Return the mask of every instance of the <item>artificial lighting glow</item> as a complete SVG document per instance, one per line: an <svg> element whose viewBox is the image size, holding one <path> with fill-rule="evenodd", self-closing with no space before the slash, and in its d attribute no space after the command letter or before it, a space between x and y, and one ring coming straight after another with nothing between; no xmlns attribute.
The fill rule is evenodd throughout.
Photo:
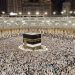
<svg viewBox="0 0 75 75"><path fill-rule="evenodd" d="M11 23L15 22L13 21L12 19Z"/></svg>
<svg viewBox="0 0 75 75"><path fill-rule="evenodd" d="M51 21L48 20L45 22L49 23Z"/></svg>
<svg viewBox="0 0 75 75"><path fill-rule="evenodd" d="M25 23L24 19L22 22L23 23Z"/></svg>
<svg viewBox="0 0 75 75"><path fill-rule="evenodd" d="M28 12L28 15L32 14L30 13L32 12Z"/></svg>
<svg viewBox="0 0 75 75"><path fill-rule="evenodd" d="M68 21L68 23L73 23L70 21Z"/></svg>
<svg viewBox="0 0 75 75"><path fill-rule="evenodd" d="M19 17L15 18L11 17L8 17L4 19L4 17L0 17L1 18L0 21L0 26L5 25L3 26L7 25L8 28L10 24L12 27L12 23L14 27L16 25L23 25L24 26L25 25L30 26L28 25L33 26L37 26L37 25L41 26L45 26L48 25L46 26L60 27L66 27L64 28L69 27L69 28L73 27L74 29L75 25L75 17L49 17L51 18L46 17L48 18L44 17L41 18L37 17L33 18L35 17L32 18L28 17L22 17L24 18ZM33 20L35 21L31 21L31 19ZM36 22L37 20L37 24ZM23 26L21 26L21 27L22 27Z"/></svg>
<svg viewBox="0 0 75 75"><path fill-rule="evenodd" d="M25 21L22 25L27 24Z"/></svg>
<svg viewBox="0 0 75 75"><path fill-rule="evenodd" d="M4 21L5 24L7 21Z"/></svg>
<svg viewBox="0 0 75 75"><path fill-rule="evenodd" d="M75 14L75 10L73 13Z"/></svg>
<svg viewBox="0 0 75 75"><path fill-rule="evenodd" d="M75 24L72 24L72 26L75 26Z"/></svg>
<svg viewBox="0 0 75 75"><path fill-rule="evenodd" d="M3 12L2 10L2 14L5 14L4 10Z"/></svg>
<svg viewBox="0 0 75 75"><path fill-rule="evenodd" d="M46 21L43 20L42 22L44 23Z"/></svg>
<svg viewBox="0 0 75 75"><path fill-rule="evenodd" d="M67 26L69 24L66 23L63 25Z"/></svg>
<svg viewBox="0 0 75 75"><path fill-rule="evenodd" d="M54 15L57 13L54 11L53 14Z"/></svg>
<svg viewBox="0 0 75 75"><path fill-rule="evenodd" d="M19 15L22 15L22 12L19 12Z"/></svg>
<svg viewBox="0 0 75 75"><path fill-rule="evenodd" d="M64 13L66 13L66 10L63 10Z"/></svg>
<svg viewBox="0 0 75 75"><path fill-rule="evenodd" d="M39 12L37 10L36 15L39 15Z"/></svg>
<svg viewBox="0 0 75 75"><path fill-rule="evenodd" d="M71 14L74 12L72 11L68 12Z"/></svg>
<svg viewBox="0 0 75 75"><path fill-rule="evenodd" d="M61 14L63 15L64 13L62 10Z"/></svg>
<svg viewBox="0 0 75 75"><path fill-rule="evenodd" d="M49 13L47 12L43 13L46 15Z"/></svg>
<svg viewBox="0 0 75 75"><path fill-rule="evenodd" d="M12 16L16 16L18 14L16 13L10 12L9 15Z"/></svg>

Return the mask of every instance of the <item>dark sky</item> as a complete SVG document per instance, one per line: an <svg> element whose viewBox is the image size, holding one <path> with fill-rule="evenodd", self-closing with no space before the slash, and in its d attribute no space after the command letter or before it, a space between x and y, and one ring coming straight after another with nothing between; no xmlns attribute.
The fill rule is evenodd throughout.
<svg viewBox="0 0 75 75"><path fill-rule="evenodd" d="M7 5L6 4L6 0L0 0L0 11L6 11Z"/></svg>
<svg viewBox="0 0 75 75"><path fill-rule="evenodd" d="M53 6L53 8L54 6L53 11L56 11L61 12L62 10L63 2L65 2L65 0L52 0Z"/></svg>

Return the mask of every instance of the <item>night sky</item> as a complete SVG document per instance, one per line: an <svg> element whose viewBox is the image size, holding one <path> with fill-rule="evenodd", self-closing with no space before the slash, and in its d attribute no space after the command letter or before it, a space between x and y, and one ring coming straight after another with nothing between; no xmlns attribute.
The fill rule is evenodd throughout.
<svg viewBox="0 0 75 75"><path fill-rule="evenodd" d="M55 11L59 11L59 13L62 9L63 2L65 2L65 0L52 0L53 6L54 4L54 9ZM6 1L8 0L0 0L0 12L3 11L7 12L5 11L7 11L7 6Z"/></svg>
<svg viewBox="0 0 75 75"><path fill-rule="evenodd" d="M3 11L7 12L6 11L7 5L6 4L6 0L0 0L0 12Z"/></svg>
<svg viewBox="0 0 75 75"><path fill-rule="evenodd" d="M65 0L52 0L53 6L53 8L54 6L53 11L57 11L59 15L59 12L63 11L62 10L63 2L65 2Z"/></svg>

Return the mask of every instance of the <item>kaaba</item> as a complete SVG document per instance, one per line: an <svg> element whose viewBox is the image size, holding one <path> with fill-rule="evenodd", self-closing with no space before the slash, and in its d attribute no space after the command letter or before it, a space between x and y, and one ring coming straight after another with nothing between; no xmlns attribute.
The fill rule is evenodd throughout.
<svg viewBox="0 0 75 75"><path fill-rule="evenodd" d="M37 33L25 33L24 35L23 33L23 38L24 48L28 48L33 50L40 49L41 49L41 34Z"/></svg>

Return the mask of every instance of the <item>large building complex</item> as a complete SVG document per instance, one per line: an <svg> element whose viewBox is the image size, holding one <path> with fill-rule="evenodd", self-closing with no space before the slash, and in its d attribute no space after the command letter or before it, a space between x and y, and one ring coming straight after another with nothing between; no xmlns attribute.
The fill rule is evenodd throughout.
<svg viewBox="0 0 75 75"><path fill-rule="evenodd" d="M57 0L59 1L55 0L0 0L0 4L1 2L0 6L1 8L0 9L0 13L2 13L2 11L6 12L6 14L9 14L11 12L18 13L22 14L21 13L24 15L25 15L29 14L30 16L30 14L34 16L36 15L34 14L39 14L41 16L45 16L43 15L47 16L50 16L54 13L52 12L56 12L57 15L60 15L63 10L67 10L67 12L70 11L74 11L75 5L74 6L75 1L73 0ZM5 6L2 6L3 5Z"/></svg>
<svg viewBox="0 0 75 75"><path fill-rule="evenodd" d="M13 12L18 13L16 12L21 12L22 10L22 4L21 0L7 0L7 11L8 13Z"/></svg>
<svg viewBox="0 0 75 75"><path fill-rule="evenodd" d="M51 9L52 3L51 5L51 0L8 0L8 5L7 3L8 7L7 9L8 13L12 12L17 13L22 12L23 16L24 15L30 14L35 16L35 14L39 15L38 14L41 16L46 15L46 14L51 15L52 10Z"/></svg>

